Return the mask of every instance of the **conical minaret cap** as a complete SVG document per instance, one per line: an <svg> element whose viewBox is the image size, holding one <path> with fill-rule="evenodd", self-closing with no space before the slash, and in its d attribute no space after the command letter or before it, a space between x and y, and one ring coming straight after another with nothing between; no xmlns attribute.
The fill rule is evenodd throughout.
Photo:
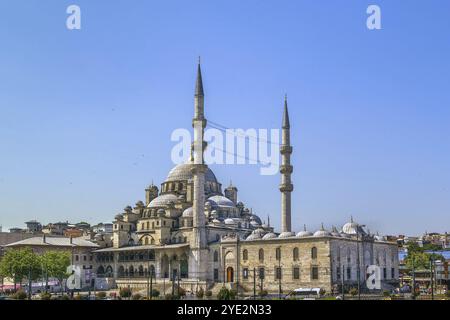
<svg viewBox="0 0 450 320"><path fill-rule="evenodd" d="M198 66L196 83L195 94L197 96L204 96L203 86L201 70L200 61L200 57L199 59Z"/></svg>
<svg viewBox="0 0 450 320"><path fill-rule="evenodd" d="M288 110L287 99L287 95L285 96L284 105L284 110L283 115L282 128L284 129L288 129L290 128L290 124Z"/></svg>

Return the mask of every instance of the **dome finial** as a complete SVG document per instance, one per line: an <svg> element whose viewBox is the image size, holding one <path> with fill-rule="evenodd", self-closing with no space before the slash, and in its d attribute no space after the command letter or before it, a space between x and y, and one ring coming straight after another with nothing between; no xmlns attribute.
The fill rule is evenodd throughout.
<svg viewBox="0 0 450 320"><path fill-rule="evenodd" d="M306 224L304 224L304 231L307 231L306 226Z"/></svg>
<svg viewBox="0 0 450 320"><path fill-rule="evenodd" d="M324 225L322 221L321 226L321 230L324 231Z"/></svg>
<svg viewBox="0 0 450 320"><path fill-rule="evenodd" d="M349 222L353 223L354 222L353 217L353 215L351 215L351 221Z"/></svg>

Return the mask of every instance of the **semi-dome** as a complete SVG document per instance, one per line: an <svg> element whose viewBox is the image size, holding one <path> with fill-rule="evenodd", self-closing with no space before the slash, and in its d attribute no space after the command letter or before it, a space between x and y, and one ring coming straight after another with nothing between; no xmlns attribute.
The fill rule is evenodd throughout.
<svg viewBox="0 0 450 320"><path fill-rule="evenodd" d="M190 207L186 209L185 209L182 214L182 217L185 218L192 218L193 216L193 209L194 208Z"/></svg>
<svg viewBox="0 0 450 320"><path fill-rule="evenodd" d="M156 207L164 207L172 204L173 203L177 202L178 198L176 195L172 194L164 194L157 197L150 202L148 206L149 208Z"/></svg>
<svg viewBox="0 0 450 320"><path fill-rule="evenodd" d="M295 236L295 233L293 232L283 232L277 237L280 238L287 238Z"/></svg>
<svg viewBox="0 0 450 320"><path fill-rule="evenodd" d="M165 181L165 182L176 181L185 181L189 180L193 178L193 175L192 170L196 165L192 163L182 163L184 164L179 164L175 166L175 167L171 169ZM216 178L214 174L210 168L208 167L205 173L205 181L207 182L211 182L218 183Z"/></svg>
<svg viewBox="0 0 450 320"><path fill-rule="evenodd" d="M210 200L213 206L216 205L220 207L235 207L234 203L229 199L223 196L219 195L214 195L216 196L209 197L208 200L209 202Z"/></svg>
<svg viewBox="0 0 450 320"><path fill-rule="evenodd" d="M304 226L304 230L303 230L299 232L298 232L296 236L299 237L306 237L313 236L313 233L309 231L307 231L306 226L305 224Z"/></svg>
<svg viewBox="0 0 450 320"><path fill-rule="evenodd" d="M272 239L277 238L277 235L275 233L271 232L270 232L266 234L261 238L264 240Z"/></svg>
<svg viewBox="0 0 450 320"><path fill-rule="evenodd" d="M115 217L116 220L123 220L123 215L121 214L117 214Z"/></svg>

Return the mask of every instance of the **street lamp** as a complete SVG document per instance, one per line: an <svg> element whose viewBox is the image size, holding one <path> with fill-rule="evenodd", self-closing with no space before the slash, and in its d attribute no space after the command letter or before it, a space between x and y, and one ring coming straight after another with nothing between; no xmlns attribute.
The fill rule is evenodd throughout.
<svg viewBox="0 0 450 320"><path fill-rule="evenodd" d="M361 279L360 260L359 241L359 228L361 227L365 227L365 225L360 225L357 223L356 222L356 227L357 245L357 274L358 296L358 300L362 299L361 298Z"/></svg>

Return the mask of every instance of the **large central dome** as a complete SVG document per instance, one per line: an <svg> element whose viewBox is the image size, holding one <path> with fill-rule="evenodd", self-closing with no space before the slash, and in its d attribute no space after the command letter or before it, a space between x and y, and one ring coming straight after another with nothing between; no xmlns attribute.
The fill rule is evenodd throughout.
<svg viewBox="0 0 450 320"><path fill-rule="evenodd" d="M185 163L183 164L179 164L172 169L171 170L168 175L165 181L165 182L182 181L187 181L193 178L193 175L192 170L195 166L195 164L189 163ZM218 183L218 182L214 174L210 168L208 167L206 172L205 173L205 181L207 182L211 182Z"/></svg>

